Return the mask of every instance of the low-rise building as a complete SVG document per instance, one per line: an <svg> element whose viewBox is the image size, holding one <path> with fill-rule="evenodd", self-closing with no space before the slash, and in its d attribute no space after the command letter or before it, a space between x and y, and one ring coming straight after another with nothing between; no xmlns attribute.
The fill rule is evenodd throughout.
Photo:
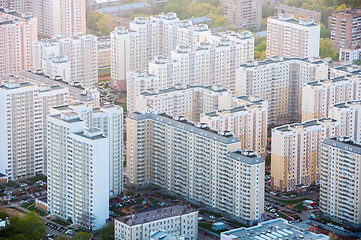
<svg viewBox="0 0 361 240"><path fill-rule="evenodd" d="M264 222L252 227L248 228L244 227L227 231L221 233L221 240L249 240L272 239L292 239L315 240L327 240L330 238L323 234L316 234L298 227L294 225L288 223L288 221L284 219L280 218Z"/></svg>
<svg viewBox="0 0 361 240"><path fill-rule="evenodd" d="M166 238L176 240L181 239L177 237L185 237L182 239L196 240L198 236L198 211L187 206L176 205L174 206L164 208L135 214L128 216L120 217L115 219L115 240L129 240L152 239L164 239L164 232L167 232L177 238ZM158 237L161 233L163 238Z"/></svg>
<svg viewBox="0 0 361 240"><path fill-rule="evenodd" d="M346 65L351 65L353 64L355 60L360 60L361 58L361 49L358 45L358 47L346 48L340 48L339 53L339 62L341 62Z"/></svg>

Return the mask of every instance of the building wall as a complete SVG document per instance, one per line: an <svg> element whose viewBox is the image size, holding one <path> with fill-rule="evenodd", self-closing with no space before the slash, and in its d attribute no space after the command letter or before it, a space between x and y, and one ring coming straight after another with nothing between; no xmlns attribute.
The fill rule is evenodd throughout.
<svg viewBox="0 0 361 240"><path fill-rule="evenodd" d="M284 6L277 6L275 7L275 11L277 16L282 15L293 15L294 18L298 20L298 19L302 18L307 19L311 19L315 21L316 23L320 23L321 21L321 12L313 11L300 8L291 7L286 5L282 5Z"/></svg>
<svg viewBox="0 0 361 240"><path fill-rule="evenodd" d="M224 16L227 21L232 25L236 26L237 28L244 29L254 29L258 30L261 26L262 10L262 1L256 0L236 1L238 0L224 0L222 2L224 6Z"/></svg>
<svg viewBox="0 0 361 240"><path fill-rule="evenodd" d="M323 140L328 137L333 137L337 135L339 131L339 125L336 120L328 119L321 119L317 120L313 120L299 124L286 125L272 129L271 152L271 179L273 188L282 192L296 191L296 186L300 184L305 186L316 185L320 184L320 145Z"/></svg>
<svg viewBox="0 0 361 240"><path fill-rule="evenodd" d="M267 23L267 59L273 56L277 56L289 58L295 57L298 58L319 57L320 26L315 24L312 20L294 20L292 16L282 16L276 17L272 17L268 18Z"/></svg>
<svg viewBox="0 0 361 240"><path fill-rule="evenodd" d="M354 76L334 78L329 80L328 79L314 82L305 83L302 88L302 121L306 121L317 118L328 117L329 107L336 103L340 103L345 101L349 101L361 99L361 81L358 76L354 75Z"/></svg>
<svg viewBox="0 0 361 240"><path fill-rule="evenodd" d="M327 139L322 143L321 162L321 173L320 196L320 209L324 214L346 226L350 225L354 227L361 228L361 215L358 210L361 206L361 202L359 201L361 189L360 179L361 151L361 145L355 144L351 141L350 142L344 138L332 139Z"/></svg>

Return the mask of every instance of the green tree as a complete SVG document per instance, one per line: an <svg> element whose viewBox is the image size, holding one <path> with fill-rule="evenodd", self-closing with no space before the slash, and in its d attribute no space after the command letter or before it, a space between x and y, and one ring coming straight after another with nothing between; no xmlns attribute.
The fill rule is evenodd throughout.
<svg viewBox="0 0 361 240"><path fill-rule="evenodd" d="M108 222L104 227L97 231L97 234L100 239L105 240L113 240L114 238L114 222Z"/></svg>
<svg viewBox="0 0 361 240"><path fill-rule="evenodd" d="M46 227L43 221L39 218L37 214L33 212L29 212L23 217L16 217L10 218L9 223L5 227L0 233L0 240L6 240L4 239L11 240L38 240L42 239L46 232Z"/></svg>
<svg viewBox="0 0 361 240"><path fill-rule="evenodd" d="M345 10L347 7L345 3L341 4L338 8L337 6L337 9L335 10L336 12Z"/></svg>
<svg viewBox="0 0 361 240"><path fill-rule="evenodd" d="M361 59L356 59L358 60L354 60L353 63L355 65L361 65Z"/></svg>
<svg viewBox="0 0 361 240"><path fill-rule="evenodd" d="M72 238L72 240L89 240L91 238L91 234L89 233L83 232L79 232L77 235Z"/></svg>
<svg viewBox="0 0 361 240"><path fill-rule="evenodd" d="M329 29L325 27L325 25L321 23L320 26L320 37L323 38L329 38L330 36L330 31Z"/></svg>
<svg viewBox="0 0 361 240"><path fill-rule="evenodd" d="M262 41L255 47L255 51L257 51L261 52L266 51L267 42L268 41L264 40Z"/></svg>
<svg viewBox="0 0 361 240"><path fill-rule="evenodd" d="M334 60L338 60L338 53L337 49L335 49L332 43L329 38L321 38L320 41L320 49L319 54L321 58L330 57Z"/></svg>
<svg viewBox="0 0 361 240"><path fill-rule="evenodd" d="M97 22L102 18L103 14L102 14L97 11L89 11L91 10L87 11L86 22L87 28L93 31L96 31L97 29Z"/></svg>
<svg viewBox="0 0 361 240"><path fill-rule="evenodd" d="M97 28L103 36L105 35L109 35L109 34L113 29L113 19L110 15L106 14L104 14L99 20L96 24Z"/></svg>

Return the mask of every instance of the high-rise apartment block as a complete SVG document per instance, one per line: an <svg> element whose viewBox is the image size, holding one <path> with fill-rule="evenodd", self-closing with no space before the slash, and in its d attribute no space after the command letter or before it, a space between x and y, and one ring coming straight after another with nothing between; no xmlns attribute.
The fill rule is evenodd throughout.
<svg viewBox="0 0 361 240"><path fill-rule="evenodd" d="M320 202L320 209L324 214L332 219L345 225L355 227L361 230L361 215L360 211L361 205L360 197L361 191L361 184L360 180L361 170L361 145L354 143L351 139L342 137L336 138L328 138L323 141L320 160L321 164Z"/></svg>
<svg viewBox="0 0 361 240"><path fill-rule="evenodd" d="M75 37L63 38L56 37L50 40L40 40L34 43L34 65L43 70L45 74L55 79L54 73L57 73L64 81L68 81L70 85L78 84L82 85L85 89L89 89L95 87L98 81L98 50L97 37L91 34L86 35L81 34ZM70 69L67 68L67 67L70 63ZM70 78L66 77L69 76L69 70L70 72Z"/></svg>
<svg viewBox="0 0 361 240"><path fill-rule="evenodd" d="M133 111L127 119L127 176L131 184L144 185L150 183L204 204L233 215L241 219L246 223L251 224L262 219L264 204L264 161L252 151L240 151L240 141L228 131L219 132L212 130L204 123L195 124L187 121L185 117L173 117L163 114L148 113L142 114Z"/></svg>
<svg viewBox="0 0 361 240"><path fill-rule="evenodd" d="M98 108L96 108L90 105L80 103L72 104L74 105L55 107L53 109L53 113L56 112L60 113L70 111L78 113L81 119L86 122L86 128L96 128L101 129L103 134L109 139L109 155L110 159L109 172L110 176L109 187L109 195L114 196L118 195L122 192L123 186L123 116L123 109L119 107L108 105Z"/></svg>
<svg viewBox="0 0 361 240"><path fill-rule="evenodd" d="M47 197L48 210L53 214L64 219L70 220L75 224L87 229L94 230L101 228L109 217L109 167L110 163L109 150L109 139L103 134L101 129L97 128L87 128L86 121L81 120L80 115L76 112L69 110L69 111L53 114L48 116L48 188L48 199Z"/></svg>
<svg viewBox="0 0 361 240"><path fill-rule="evenodd" d="M174 66L166 67L167 71L160 79L166 78L168 82L176 79L175 83L180 82L184 84L204 84L201 82L219 82L224 84L230 82L234 84L234 70L237 65L243 63L248 60L253 60L253 51L254 40L253 35L249 32L238 34L231 32L220 34L212 34L206 25L194 25L189 21L180 21L173 12L150 17L149 19L140 17L131 22L129 30L122 27L117 27L111 34L111 46L112 66L117 66L112 68L112 85L116 87L125 89L126 79L127 72L142 72L147 70L153 75L151 63L155 56L160 56L153 65L157 70L156 64L166 64L170 63L180 66L181 70L175 69L173 70ZM161 88L171 87L174 86L169 84ZM181 63L174 63L175 60ZM160 66L163 70L165 66Z"/></svg>
<svg viewBox="0 0 361 240"><path fill-rule="evenodd" d="M177 85L173 88L170 88L158 91L149 92L143 92L136 95L135 104L129 103L130 106L135 105L135 108L126 109L130 112L134 111L141 112L145 112L149 106L159 112L163 112L171 116L183 116L192 121L200 121L200 115L205 112L210 112L216 110L227 109L231 108L232 99L232 95L231 91L225 89L217 86L187 86Z"/></svg>
<svg viewBox="0 0 361 240"><path fill-rule="evenodd" d="M254 150L259 156L265 156L267 141L267 123L268 102L254 96L241 96L237 98L234 98L235 107L231 108L224 108L221 110L210 112L205 112L201 115L200 122L209 124L208 125L212 128L219 131L229 131L235 134L240 139L241 145L241 149Z"/></svg>
<svg viewBox="0 0 361 240"><path fill-rule="evenodd" d="M361 42L361 10L359 9L345 9L347 10L332 13L329 17L329 28L331 31L330 35L330 39L333 43L336 48L350 48L354 46L359 46Z"/></svg>
<svg viewBox="0 0 361 240"><path fill-rule="evenodd" d="M178 205L146 212L133 214L132 216L128 216L120 217L115 219L115 240L120 240L153 239L164 239L164 233L157 238L153 235L160 231L165 231L174 235L174 238L165 238L167 239L182 240L186 239L193 240L197 240L198 228L198 211L195 210L186 206Z"/></svg>
<svg viewBox="0 0 361 240"><path fill-rule="evenodd" d="M291 16L287 16L281 15L277 17L272 17L268 18L267 25L267 59L273 56L277 56L291 58L295 57L298 58L319 57L320 25L315 24L313 20L303 19L296 20Z"/></svg>
<svg viewBox="0 0 361 240"><path fill-rule="evenodd" d="M250 62L240 65L236 70L236 96L249 95L255 95L269 102L268 117L269 124L280 124L300 121L301 117L301 108L302 84L317 80L328 78L328 67L327 63L316 59L292 59L272 57L273 58L260 62Z"/></svg>
<svg viewBox="0 0 361 240"><path fill-rule="evenodd" d="M318 185L320 182L321 169L320 171L321 143L325 138L337 136L339 132L339 125L336 120L323 118L295 124L282 126L272 129L271 154L271 180L274 188L282 192L295 191L297 187L314 185Z"/></svg>
<svg viewBox="0 0 361 240"><path fill-rule="evenodd" d="M361 100L355 100L357 101L352 101L339 103L329 107L329 111L328 116L333 119L337 120L340 126L339 136L348 137L356 143L361 144Z"/></svg>
<svg viewBox="0 0 361 240"><path fill-rule="evenodd" d="M233 25L238 28L243 29L254 29L258 30L261 26L262 14L262 1L258 0L246 0L242 1L234 0L223 0L224 10L224 17L228 22L229 24Z"/></svg>
<svg viewBox="0 0 361 240"><path fill-rule="evenodd" d="M16 74L25 69L31 69L33 65L33 41L36 41L38 32L37 25L37 19L33 17L20 14L16 12L0 9L0 26L1 24L0 33L0 78L7 75Z"/></svg>
<svg viewBox="0 0 361 240"><path fill-rule="evenodd" d="M345 101L349 101L361 99L361 81L359 76L356 75L352 76L343 76L331 79L327 79L306 83L304 85L302 91L302 121L306 121L317 118L328 117L328 113L329 107L336 103L340 103Z"/></svg>
<svg viewBox="0 0 361 240"><path fill-rule="evenodd" d="M31 14L32 10L32 1L30 0L1 0L0 3L0 8L8 9L10 10L14 10L20 13L27 14Z"/></svg>
<svg viewBox="0 0 361 240"><path fill-rule="evenodd" d="M16 180L22 178L31 177L40 174L46 174L47 148L47 141L46 136L47 132L46 123L46 117L51 107L68 104L68 89L59 86L39 85L30 83L10 76L0 87L0 114L2 121L0 128L0 140L2 144L0 146L0 173L5 173L10 180Z"/></svg>

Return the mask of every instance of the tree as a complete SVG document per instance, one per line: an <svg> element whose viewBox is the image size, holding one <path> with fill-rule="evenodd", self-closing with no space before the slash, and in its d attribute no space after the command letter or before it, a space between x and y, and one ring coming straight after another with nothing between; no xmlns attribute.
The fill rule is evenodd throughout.
<svg viewBox="0 0 361 240"><path fill-rule="evenodd" d="M345 3L341 4L335 11L337 12L345 10L347 7Z"/></svg>
<svg viewBox="0 0 361 240"><path fill-rule="evenodd" d="M109 33L113 30L113 26L112 21L113 23L113 18L109 15L108 14L104 14L99 20L96 24L97 28L103 36L105 35L109 35Z"/></svg>
<svg viewBox="0 0 361 240"><path fill-rule="evenodd" d="M79 232L79 233L71 239L76 240L89 240L91 238L91 234L89 233L83 232Z"/></svg>
<svg viewBox="0 0 361 240"><path fill-rule="evenodd" d="M93 31L96 31L97 29L97 22L101 19L103 15L97 11L89 11L91 10L87 11L86 23L87 27L88 28Z"/></svg>
<svg viewBox="0 0 361 240"><path fill-rule="evenodd" d="M339 237L334 233L330 233L329 236L329 240L339 240Z"/></svg>
<svg viewBox="0 0 361 240"><path fill-rule="evenodd" d="M98 230L97 234L100 239L105 240L113 240L114 238L114 222L108 222L108 223L104 225L104 227L99 230Z"/></svg>
<svg viewBox="0 0 361 240"><path fill-rule="evenodd" d="M38 240L42 239L46 232L46 227L41 219L39 219L37 214L33 212L28 212L25 216L21 218L17 216L9 219L9 222L5 227L0 233L0 240L6 240L4 239L11 240Z"/></svg>
<svg viewBox="0 0 361 240"><path fill-rule="evenodd" d="M361 65L361 59L358 59L354 60L352 64L355 65Z"/></svg>
<svg viewBox="0 0 361 240"><path fill-rule="evenodd" d="M320 41L320 50L319 52L320 58L330 57L334 60L338 60L338 53L337 49L334 48L333 44L330 40L329 38L321 38Z"/></svg>

